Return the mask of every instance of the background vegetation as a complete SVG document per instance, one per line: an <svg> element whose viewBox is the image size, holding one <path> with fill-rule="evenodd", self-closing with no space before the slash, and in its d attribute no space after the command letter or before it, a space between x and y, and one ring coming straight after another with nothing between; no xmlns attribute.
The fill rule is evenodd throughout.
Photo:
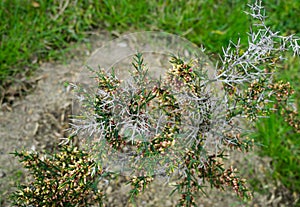
<svg viewBox="0 0 300 207"><path fill-rule="evenodd" d="M213 61L217 61L217 54L222 52L222 46L226 46L229 40L235 41L238 36L243 37L243 45L247 42L246 34L252 21L242 12L247 10L246 0L204 0L200 1L194 0L179 1L171 0L151 0L147 1L127 0L104 0L100 1L94 0L63 1L57 0L1 0L0 5L0 78L0 96L11 85L22 79L30 76L41 62L55 60L63 61L65 54L71 47L71 43L88 41L89 32L95 30L106 30L116 34L125 32L151 30L164 31L180 35L197 44L204 44ZM289 126L280 114L274 114L268 119L261 120L257 124L257 133L252 136L263 145L259 153L273 158L274 176L293 191L300 192L299 174L300 170L300 162L299 135L294 128ZM264 4L269 17L267 22L274 30L278 30L285 34L294 33L300 37L299 15L300 11L300 0L265 0ZM283 64L276 78L290 81L295 90L294 96L295 106L300 107L299 99L300 95L300 64L298 59L291 57Z"/></svg>

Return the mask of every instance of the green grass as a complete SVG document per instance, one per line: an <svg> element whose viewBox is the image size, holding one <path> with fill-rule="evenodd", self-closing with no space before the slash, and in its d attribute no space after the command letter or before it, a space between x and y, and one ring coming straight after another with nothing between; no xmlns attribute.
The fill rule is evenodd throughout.
<svg viewBox="0 0 300 207"><path fill-rule="evenodd" d="M41 62L55 60L63 60L72 42L81 42L88 38L87 32L96 29L102 29L110 31L117 31L117 33L151 30L168 32L180 35L197 44L203 44L214 58L221 50L222 46L226 46L229 40L235 41L239 36L243 38L243 45L247 40L246 36L251 20L242 12L247 10L246 2L253 2L242 0L205 0L201 1L195 0L178 1L174 0L151 0L147 1L127 0L86 0L70 1L69 5L63 10L64 4L58 3L66 1L48 0L1 0L0 8L0 86L17 81L20 77L29 76ZM283 183L290 187L300 189L296 185L291 183L295 177L299 179L299 152L299 141L296 134L292 132L290 127L277 115L273 115L268 119L263 120L257 123L257 141L262 142L265 146L262 150L262 154L271 156L274 160L275 177L281 179ZM296 0L279 1L275 0L264 0L269 18L267 23L274 29L281 31L285 34L295 33L300 36L299 16L300 12L300 1ZM278 78L290 81L296 90L295 101L300 98L299 74L300 60L290 58L285 70L281 71Z"/></svg>
<svg viewBox="0 0 300 207"><path fill-rule="evenodd" d="M116 11L115 4L116 1L105 1L105 7L101 9L104 15L105 23L109 29L127 30L129 25L131 29L144 30L150 30L165 31L182 36L197 44L203 44L212 52L221 51L221 46L227 44L229 38L236 38L239 32L243 35L247 31L249 24L248 17L241 12L246 9L245 1L240 0L230 1L213 0L201 1L190 0L186 1L166 1L160 0L147 2L122 0L119 7L120 13ZM240 16L242 18L236 18L236 16Z"/></svg>
<svg viewBox="0 0 300 207"><path fill-rule="evenodd" d="M221 52L221 48L227 44L230 39L236 40L238 36L245 37L250 24L249 18L243 12L247 7L244 0L232 0L228 1L218 0L195 1L197 0L179 1L171 0L167 1L161 0L154 1L120 0L105 0L101 1L89 0L70 1L67 7L63 10L64 4L60 5L62 1L50 0L46 1L40 0L33 1L25 0L3 0L0 4L0 75L0 86L5 81L17 80L16 74L29 73L41 62L65 57L65 49L69 47L69 42L82 41L88 36L85 32L97 28L113 31L121 32L149 30L164 31L183 36L197 44L203 44L211 54ZM275 28L289 33L294 32L299 34L300 26L297 22L297 16L300 12L300 2L296 0L283 1L267 0L265 3L270 14L270 24Z"/></svg>
<svg viewBox="0 0 300 207"><path fill-rule="evenodd" d="M247 17L241 13L245 8L244 1L233 1L230 4L219 0L211 0L203 2L199 1L134 1L130 0L112 1L90 1L80 0L76 3L69 3L65 10L60 9L59 1L50 0L48 1L25 1L13 0L0 2L0 32L1 42L0 47L1 51L0 58L0 85L2 85L4 80L9 81L15 78L17 74L28 72L37 65L36 63L64 57L64 52L71 41L82 41L87 36L84 32L96 28L103 28L110 31L114 30L120 33L127 31L135 31L150 30L165 31L183 36L198 44L203 44L212 52L220 51L221 45L225 45L228 41L228 37L236 37L238 33L244 34L248 27ZM238 20L235 16L241 16Z"/></svg>
<svg viewBox="0 0 300 207"><path fill-rule="evenodd" d="M68 48L70 42L83 40L85 31L93 28L93 22L89 12L93 11L87 1L78 1L76 5L71 5L61 12L58 1L51 0L49 1L36 1L36 5L31 3L35 1L26 1L13 0L11 1L2 1L0 4L0 35L1 39L0 50L0 86L5 81L11 81L16 79L16 74L23 73L29 73L37 66L39 62L52 60L64 57L64 49Z"/></svg>

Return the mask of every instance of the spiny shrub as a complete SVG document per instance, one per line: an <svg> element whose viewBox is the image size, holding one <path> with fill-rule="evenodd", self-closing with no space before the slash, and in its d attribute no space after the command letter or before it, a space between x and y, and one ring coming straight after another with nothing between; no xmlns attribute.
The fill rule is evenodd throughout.
<svg viewBox="0 0 300 207"><path fill-rule="evenodd" d="M34 180L27 185L21 185L18 190L12 194L12 198L14 205L21 206L81 206L86 206L97 203L102 204L103 194L97 187L99 180L99 178L103 176L103 170L99 167L96 164L86 152L77 149L77 147L63 146L59 152L52 155L41 155L35 152L15 152L14 155L19 158L24 167L28 169Z"/></svg>
<svg viewBox="0 0 300 207"><path fill-rule="evenodd" d="M104 173L130 173L131 178L129 183L132 187L130 194L132 199L139 195L156 177L163 176L177 180L173 190L182 196L178 201L178 206L196 206L196 198L206 185L220 189L228 186L234 190L238 196L247 198L251 197L247 188L245 179L239 178L237 170L233 167L225 167L226 151L231 150L247 151L254 145L253 141L246 136L245 130L239 123L241 119L246 120L251 123L259 118L266 117L276 109L276 105L289 105L288 97L294 92L290 85L281 81L274 81L273 76L277 66L284 60L283 55L286 50L292 50L295 55L299 55L298 39L293 36L286 37L272 31L265 23L264 10L260 1L256 1L250 8L250 15L256 22L249 32L249 43L246 48L237 43L231 42L226 49L213 75L209 74L205 67L205 62L199 58L188 62L174 55L170 61L172 67L166 71L165 76L158 80L151 77L140 53L136 54L133 63L133 71L127 80L121 80L116 76L115 71L94 70L97 89L93 91L74 85L84 109L83 113L73 119L73 135L77 135L95 161L95 165L87 164L84 173L90 179L98 175L90 173L103 169L98 176ZM75 193L82 198L87 195L84 187L78 189L78 186L89 186L87 181L72 176L62 177L62 181L54 176L45 181L40 181L44 173L55 171L56 167L54 160L50 168L34 167L36 162L31 162L26 165L36 173L35 180L48 188L39 188L41 194L36 194L33 200L37 202L45 196L56 198L65 193ZM21 197L32 188L24 187L16 197L24 203L29 197ZM66 168L65 174L81 172L80 167L70 171ZM61 184L67 191L60 191ZM57 206L62 206L63 202L57 202ZM64 202L71 202L67 196ZM72 200L74 204L78 202L83 200ZM72 155L66 153L66 159ZM47 189L56 185L54 189ZM63 185L67 181L68 185ZM55 196L50 196L52 192Z"/></svg>

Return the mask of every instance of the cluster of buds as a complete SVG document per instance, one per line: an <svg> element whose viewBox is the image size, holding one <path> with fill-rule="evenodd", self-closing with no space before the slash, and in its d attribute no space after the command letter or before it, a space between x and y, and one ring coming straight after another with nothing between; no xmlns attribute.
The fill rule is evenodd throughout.
<svg viewBox="0 0 300 207"><path fill-rule="evenodd" d="M186 149L187 151L186 150L184 161L186 167L187 165L187 168L192 169L197 169L199 165L199 162L197 157L195 151Z"/></svg>
<svg viewBox="0 0 300 207"><path fill-rule="evenodd" d="M298 112L293 110L287 109L286 110L282 110L283 115L285 116L285 120L289 125L293 127L296 132L300 134L300 121Z"/></svg>
<svg viewBox="0 0 300 207"><path fill-rule="evenodd" d="M284 117L286 122L291 126L292 126L297 133L300 133L300 120L298 114L298 112L290 108L286 103L292 94L294 94L294 91L292 87L289 82L284 83L283 81L280 81L276 83L268 86L270 90L272 90L274 95L277 102L274 104L274 108L277 109L281 109L280 112L283 117Z"/></svg>
<svg viewBox="0 0 300 207"><path fill-rule="evenodd" d="M175 134L178 129L177 126L165 126L164 130L160 133L155 135L150 141L151 142L143 142L139 140L138 139L135 143L138 149L142 152L141 157L146 157L155 154L166 154L166 150L174 146L176 141L175 140Z"/></svg>
<svg viewBox="0 0 300 207"><path fill-rule="evenodd" d="M291 86L289 82L285 83L282 81L280 81L272 85L268 85L269 89L273 90L277 101L279 102L283 102L287 100L294 92L294 91Z"/></svg>
<svg viewBox="0 0 300 207"><path fill-rule="evenodd" d="M261 79L259 80L255 80L253 81L245 92L246 96L246 99L255 101L259 101L262 97L261 96L265 90L265 84L266 80L265 79Z"/></svg>
<svg viewBox="0 0 300 207"><path fill-rule="evenodd" d="M194 150L186 149L184 160L184 166L185 171L182 176L181 180L177 182L177 191L182 195L178 202L178 206L197 206L194 197L197 196L198 192L201 191L202 185L204 179L209 179L209 182L217 188L216 180L220 174L219 170L223 169L223 164L215 160L217 158L214 156L209 156L207 161L202 160L200 153L202 144L200 143Z"/></svg>
<svg viewBox="0 0 300 207"><path fill-rule="evenodd" d="M162 106L165 110L165 112L168 117L173 117L173 116L180 121L180 114L177 112L175 111L179 109L179 106L176 99L172 93L166 89L161 88L157 87L154 87L153 92L153 93L156 97L157 98L161 108ZM176 115L173 115L174 114Z"/></svg>
<svg viewBox="0 0 300 207"><path fill-rule="evenodd" d="M265 79L258 79L253 81L252 81L248 88L242 93L235 93L234 101L235 100L239 104L241 108L236 107L236 110L240 110L236 113L238 114L242 114L247 118L252 121L256 120L259 116L265 116L269 113L269 108L265 105L269 102L266 99L268 95L267 92L268 87L267 86L267 80Z"/></svg>
<svg viewBox="0 0 300 207"><path fill-rule="evenodd" d="M175 136L176 128L175 126L171 128L169 127L165 127L165 128L161 134L157 134L151 141L150 149L156 152L158 151L159 153L164 154L166 149L167 149L170 147L174 146L175 142Z"/></svg>
<svg viewBox="0 0 300 207"><path fill-rule="evenodd" d="M158 151L162 154L164 154L166 149L174 145L175 144L175 140L174 139L172 140L173 139L165 140L164 139L162 140L159 139L160 134L158 137L156 137L154 142L153 143L154 151Z"/></svg>
<svg viewBox="0 0 300 207"><path fill-rule="evenodd" d="M198 167L198 177L204 179L208 179L209 183L213 186L217 188L223 188L223 186L231 186L237 194L238 196L243 197L250 198L251 194L248 190L246 186L246 181L245 179L241 179L236 175L237 171L237 170L232 167L228 169L224 169L224 165L222 161L224 155L220 154L219 155L215 155L209 156L205 162L203 163L202 167Z"/></svg>
<svg viewBox="0 0 300 207"><path fill-rule="evenodd" d="M105 132L105 137L108 142L113 149L120 150L126 145L126 139L122 138L122 137L119 133L117 129L113 128L109 128L108 131Z"/></svg>
<svg viewBox="0 0 300 207"><path fill-rule="evenodd" d="M174 88L180 91L184 90L186 85L192 92L196 92L196 87L193 83L195 80L196 75L193 70L191 64L184 63L182 60L176 57L172 57L170 61L170 63L174 66L167 72L166 82L171 84L174 85Z"/></svg>
<svg viewBox="0 0 300 207"><path fill-rule="evenodd" d="M96 83L97 81L98 87L99 89L104 91L107 92L111 92L116 90L120 85L121 81L113 74L107 75L105 71L102 68L97 74Z"/></svg>
<svg viewBox="0 0 300 207"><path fill-rule="evenodd" d="M192 196L194 192L196 192L201 188L199 180L206 180L214 187L218 188L223 188L223 186L231 186L237 194L238 196L243 197L250 197L251 195L247 192L246 183L245 179L240 179L236 174L237 171L232 168L232 167L228 169L224 169L223 159L225 155L221 154L211 155L204 160L199 159L199 153L200 145L193 150L186 150L185 163L186 168L185 172L184 177L178 184L182 189L185 186L189 186L188 195L186 190L181 192L182 196L181 201L182 203L187 202L185 198L186 195Z"/></svg>
<svg viewBox="0 0 300 207"><path fill-rule="evenodd" d="M226 169L218 179L218 183L219 182L221 186L231 186L235 192L236 192L239 197L251 197L251 194L248 192L247 191L245 186L246 182L246 180L245 179L241 179L236 175L237 169L233 169L232 165L229 169Z"/></svg>
<svg viewBox="0 0 300 207"><path fill-rule="evenodd" d="M27 186L21 186L20 190L16 192L13 196L16 197L15 201L17 205L26 204L26 206L67 206L72 205L81 206L85 206L94 202L102 202L103 192L91 186L96 182L96 177L102 175L103 171L86 152L79 150L75 147L65 147L62 151L51 156L41 158L37 153L33 152L28 153L28 152L15 153L21 160L25 167L32 171L34 181Z"/></svg>
<svg viewBox="0 0 300 207"><path fill-rule="evenodd" d="M154 178L150 176L134 176L129 180L131 181L129 181L133 189L132 188L131 192L133 195L137 195L141 192L143 192L146 187L154 180Z"/></svg>

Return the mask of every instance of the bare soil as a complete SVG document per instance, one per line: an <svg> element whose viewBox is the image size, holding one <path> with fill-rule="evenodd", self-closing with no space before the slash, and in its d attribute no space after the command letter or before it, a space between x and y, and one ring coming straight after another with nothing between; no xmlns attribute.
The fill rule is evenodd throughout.
<svg viewBox="0 0 300 207"><path fill-rule="evenodd" d="M52 62L48 63L43 63L30 80L26 80L31 84L31 90L25 97L10 97L11 104L3 103L0 113L0 136L1 140L0 149L0 206L11 206L8 198L9 194L15 190L18 183L23 182L27 180L27 173L22 167L16 158L10 153L22 149L39 151L54 150L62 138L67 136L66 128L69 128L69 116L72 112L73 96L70 87L65 86L64 82L75 82L80 77L83 67L84 61L88 59L92 51L102 45L108 40L112 39L111 35L102 33L93 35L87 44L77 46L71 53L72 58L68 57L64 64ZM201 195L198 200L199 206L204 207L235 206L255 206L259 207L272 206L292 206L298 198L278 183L273 182L269 175L271 171L269 158L257 156L255 152L243 153L234 152L230 154L229 163L240 170L242 176L249 179L261 193L254 192L252 201L243 201L238 198L231 189L226 189L222 191L207 188L207 196ZM136 206L174 206L178 197L175 195L170 197L169 194L172 190L172 186L163 180L156 180L149 188L136 202ZM103 186L108 195L107 200L107 206L135 206L128 202L128 195L126 194L130 189L125 184L126 178L122 178ZM87 45L90 44L92 49L88 49Z"/></svg>

